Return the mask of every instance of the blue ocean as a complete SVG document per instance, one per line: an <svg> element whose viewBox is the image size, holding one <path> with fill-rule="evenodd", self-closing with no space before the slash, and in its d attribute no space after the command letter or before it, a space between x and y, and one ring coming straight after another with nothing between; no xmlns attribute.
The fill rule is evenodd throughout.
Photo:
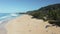
<svg viewBox="0 0 60 34"><path fill-rule="evenodd" d="M6 24L7 24L9 20L15 19L16 17L21 16L21 14L11 13L0 13L0 28L4 27L5 25Z"/></svg>
<svg viewBox="0 0 60 34"><path fill-rule="evenodd" d="M10 19L15 18L21 15L14 13L0 13L0 21Z"/></svg>

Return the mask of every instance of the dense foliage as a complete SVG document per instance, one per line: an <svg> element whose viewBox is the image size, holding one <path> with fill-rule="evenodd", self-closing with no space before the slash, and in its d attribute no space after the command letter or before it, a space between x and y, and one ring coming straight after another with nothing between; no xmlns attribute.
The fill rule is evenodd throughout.
<svg viewBox="0 0 60 34"><path fill-rule="evenodd" d="M50 24L54 24L58 26L60 26L60 4L52 4L54 5L49 5L41 8L37 10L31 11L29 11L26 13L33 16L33 18L42 19L45 21L49 21Z"/></svg>

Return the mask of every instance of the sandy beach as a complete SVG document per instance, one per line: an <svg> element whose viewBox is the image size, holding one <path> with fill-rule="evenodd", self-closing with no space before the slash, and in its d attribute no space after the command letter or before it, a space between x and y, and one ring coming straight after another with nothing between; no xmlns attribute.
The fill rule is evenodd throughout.
<svg viewBox="0 0 60 34"><path fill-rule="evenodd" d="M33 18L34 19L30 18L33 16L27 15L23 15L21 16L16 18L9 21L8 22L5 26L6 31L7 29L7 34L60 34L60 27L52 26L49 25L52 25L47 22L49 21L43 22L45 21L41 20ZM46 27L48 24L49 26L47 29Z"/></svg>

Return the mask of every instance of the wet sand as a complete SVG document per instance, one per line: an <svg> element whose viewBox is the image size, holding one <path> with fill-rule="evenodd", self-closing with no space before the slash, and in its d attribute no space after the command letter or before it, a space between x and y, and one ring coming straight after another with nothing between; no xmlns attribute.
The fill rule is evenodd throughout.
<svg viewBox="0 0 60 34"><path fill-rule="evenodd" d="M6 23L0 23L0 34L7 34L7 31L5 27L4 28L5 24Z"/></svg>

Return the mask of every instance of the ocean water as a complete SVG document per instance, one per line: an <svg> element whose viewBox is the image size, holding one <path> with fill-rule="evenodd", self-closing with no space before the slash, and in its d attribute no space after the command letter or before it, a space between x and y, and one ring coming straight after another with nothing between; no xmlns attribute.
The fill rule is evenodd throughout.
<svg viewBox="0 0 60 34"><path fill-rule="evenodd" d="M22 16L20 14L12 13L0 13L0 34L7 34L7 30L6 30L5 26L8 22L10 20L19 16Z"/></svg>
<svg viewBox="0 0 60 34"><path fill-rule="evenodd" d="M19 14L13 13L0 13L0 21L10 19L20 16Z"/></svg>

